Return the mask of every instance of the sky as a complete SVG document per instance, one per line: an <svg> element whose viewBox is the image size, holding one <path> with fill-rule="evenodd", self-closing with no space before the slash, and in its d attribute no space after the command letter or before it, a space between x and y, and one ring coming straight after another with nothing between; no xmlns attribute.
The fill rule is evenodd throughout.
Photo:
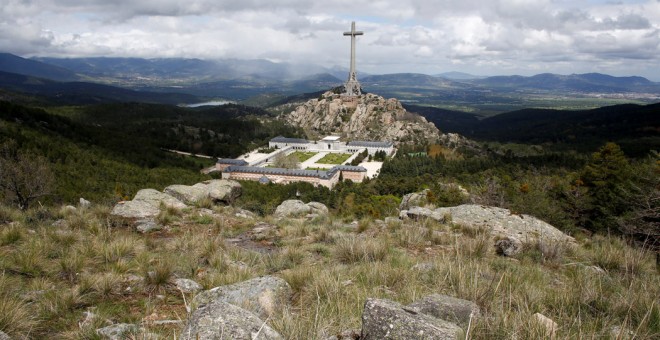
<svg viewBox="0 0 660 340"><path fill-rule="evenodd" d="M330 1L285 0L4 0L0 10L0 51L27 57L38 56L63 57L127 57L160 58L176 57L208 59L267 59L275 62L308 63L329 67L338 66L349 68L350 38L342 36L353 20L364 35L357 38L357 71L374 74L409 72L432 74L456 71L480 75L530 75L547 72L563 74L598 72L619 76L638 75L660 82L660 0L616 1L594 0L339 0Z"/></svg>

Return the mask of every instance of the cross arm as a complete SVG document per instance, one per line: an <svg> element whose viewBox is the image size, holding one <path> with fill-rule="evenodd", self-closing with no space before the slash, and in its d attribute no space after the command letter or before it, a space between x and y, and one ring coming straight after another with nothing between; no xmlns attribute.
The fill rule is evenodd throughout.
<svg viewBox="0 0 660 340"><path fill-rule="evenodd" d="M344 32L343 35L346 36L352 36L361 35L365 34L361 31L355 31L351 32Z"/></svg>

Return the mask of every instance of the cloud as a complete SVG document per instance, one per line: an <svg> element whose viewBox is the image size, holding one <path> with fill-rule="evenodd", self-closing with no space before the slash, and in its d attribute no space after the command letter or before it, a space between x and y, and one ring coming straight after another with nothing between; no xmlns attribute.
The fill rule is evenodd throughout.
<svg viewBox="0 0 660 340"><path fill-rule="evenodd" d="M626 65L660 77L660 72L649 65L660 64L660 0L613 3L586 1L522 0L338 0L328 3L299 0L230 0L140 0L6 0L0 10L0 50L26 55L82 56L192 57L205 58L263 58L293 62L314 62L325 66L344 65L348 62L348 40L342 34L354 19L365 35L358 38L358 67L374 73L393 71L439 73L460 64L464 71L479 70L490 67L489 72L532 72L542 69L572 69L577 66L586 72L592 69L621 67Z"/></svg>

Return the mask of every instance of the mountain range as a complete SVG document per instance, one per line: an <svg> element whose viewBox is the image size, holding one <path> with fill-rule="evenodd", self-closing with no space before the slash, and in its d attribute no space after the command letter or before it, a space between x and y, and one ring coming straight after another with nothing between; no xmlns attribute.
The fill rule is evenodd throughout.
<svg viewBox="0 0 660 340"><path fill-rule="evenodd" d="M312 64L277 63L266 60L210 60L171 58L152 59L130 58L40 58L28 59L0 52L0 71L5 72L2 76L2 87L11 90L66 98L68 96L88 96L82 101L133 101L145 97L148 102L173 103L184 103L212 98L242 101L263 96L279 99L293 95L325 90L341 85L348 71L340 67L327 68ZM652 103L660 100L660 85L642 77L616 77L599 73L560 75L547 73L529 77L513 76L480 77L464 73L450 72L437 75L409 73L374 75L358 73L364 91L398 99L405 103L441 107L475 112L483 116L529 107L546 107L589 108L632 101L639 104ZM164 97L154 93L168 93Z"/></svg>

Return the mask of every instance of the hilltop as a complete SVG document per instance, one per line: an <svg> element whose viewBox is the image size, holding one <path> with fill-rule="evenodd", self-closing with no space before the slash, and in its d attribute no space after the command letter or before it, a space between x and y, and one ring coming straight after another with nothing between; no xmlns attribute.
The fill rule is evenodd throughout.
<svg viewBox="0 0 660 340"><path fill-rule="evenodd" d="M431 123L421 116L406 111L398 100L392 98L388 99L371 93L355 97L340 96L331 91L327 91L315 99L311 99L299 105L289 112L283 114L279 117L292 125L302 128L311 139L327 135L338 135L354 140L380 140L413 144L425 144L437 142L440 136L439 130Z"/></svg>

